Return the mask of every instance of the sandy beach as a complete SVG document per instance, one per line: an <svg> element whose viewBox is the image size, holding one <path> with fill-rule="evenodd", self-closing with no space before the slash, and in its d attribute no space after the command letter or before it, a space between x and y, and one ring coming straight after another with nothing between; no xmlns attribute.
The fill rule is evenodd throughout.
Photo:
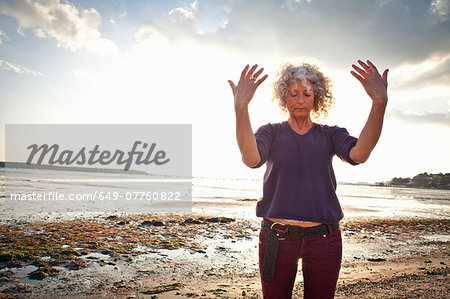
<svg viewBox="0 0 450 299"><path fill-rule="evenodd" d="M144 214L125 216L116 215L54 222L46 221L9 224L0 226L0 298L101 298L262 298L257 260L258 234L261 220L209 215L201 211L208 210L212 203L196 203L196 212L185 214L148 215ZM344 241L344 255L336 298L444 298L449 296L450 219L399 219L347 217L341 222ZM302 282L300 264L292 298L302 298ZM254 202L240 201L232 206L252 207Z"/></svg>

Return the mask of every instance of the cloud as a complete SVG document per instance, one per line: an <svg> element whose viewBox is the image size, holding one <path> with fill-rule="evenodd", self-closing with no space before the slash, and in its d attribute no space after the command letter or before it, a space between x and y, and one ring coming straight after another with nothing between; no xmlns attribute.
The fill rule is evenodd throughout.
<svg viewBox="0 0 450 299"><path fill-rule="evenodd" d="M409 123L420 124L424 123L427 124L435 124L450 127L450 113L449 111L442 113L421 113L408 111L407 113L397 109L393 109L391 113L394 117L401 120Z"/></svg>
<svg viewBox="0 0 450 299"><path fill-rule="evenodd" d="M450 1L448 0L434 0L431 5L433 14L436 14L441 21L448 21L450 18Z"/></svg>
<svg viewBox="0 0 450 299"><path fill-rule="evenodd" d="M193 6L185 8L176 8L164 17L142 24L137 33L138 37L160 36L172 41L191 40L197 43L211 44L241 52L248 56L254 56L259 54L288 57L299 56L308 56L317 57L335 67L349 67L357 59L371 59L381 67L390 68L408 63L417 63L434 55L446 55L450 48L450 22L444 20L448 10L445 5L449 1L409 1L405 0L389 1L356 0L340 1L291 1L265 0L267 1L227 1L229 9L221 27L216 31L205 34L198 27L200 17L208 17L212 12L204 9L201 16Z"/></svg>
<svg viewBox="0 0 450 299"><path fill-rule="evenodd" d="M198 26L198 17L204 10L199 4L198 0L196 0L188 6L184 7L177 7L171 10L164 16L148 22L142 23L135 34L135 38L138 42L162 39L174 42L181 42L187 39L198 39L195 37L203 35Z"/></svg>
<svg viewBox="0 0 450 299"><path fill-rule="evenodd" d="M0 12L15 17L19 23L19 33L28 28L32 29L35 36L42 38L47 38L55 40L58 47L69 49L73 51L85 50L90 51L103 56L117 55L117 46L111 41L102 37L98 29L101 23L101 17L95 9L77 9L73 4L68 1L50 0L18 0L12 1L0 0L1 7Z"/></svg>
<svg viewBox="0 0 450 299"><path fill-rule="evenodd" d="M4 42L8 42L10 39L4 31L0 30L0 44L3 44Z"/></svg>
<svg viewBox="0 0 450 299"><path fill-rule="evenodd" d="M394 82L393 87L405 89L412 88L426 88L430 86L441 86L446 87L450 86L450 53L446 56L438 56L436 55L417 64L404 65L397 68L395 72L397 75Z"/></svg>
<svg viewBox="0 0 450 299"><path fill-rule="evenodd" d="M15 72L19 74L30 74L34 76L45 76L42 73L34 70L32 70L26 67L18 65L14 63L3 60L0 59L0 70L3 70Z"/></svg>

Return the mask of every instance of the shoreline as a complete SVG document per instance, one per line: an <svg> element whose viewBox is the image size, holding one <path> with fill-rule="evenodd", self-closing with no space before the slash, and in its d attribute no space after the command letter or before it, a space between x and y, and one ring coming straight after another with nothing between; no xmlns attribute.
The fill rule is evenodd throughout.
<svg viewBox="0 0 450 299"><path fill-rule="evenodd" d="M65 298L93 297L144 298L203 297L211 298L240 297L261 298L260 281L257 262L257 239L260 221L228 217L202 216L197 212L192 214L114 216L54 222L40 222L0 225L0 279L1 285L0 298L50 297L54 295ZM344 256L336 297L347 298L373 295L382 297L389 288L389 295L404 296L401 294L443 294L447 292L450 249L450 219L367 219L346 217L341 223L344 246ZM300 265L293 293L301 297L302 279ZM395 289L396 282L403 284L403 289ZM431 290L424 286L434 284ZM30 272L37 279L30 279Z"/></svg>

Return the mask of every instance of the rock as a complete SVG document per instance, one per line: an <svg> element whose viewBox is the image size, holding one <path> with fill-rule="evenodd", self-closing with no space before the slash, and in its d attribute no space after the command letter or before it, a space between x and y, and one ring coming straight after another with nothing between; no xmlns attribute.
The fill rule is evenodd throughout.
<svg viewBox="0 0 450 299"><path fill-rule="evenodd" d="M385 262L386 260L387 259L379 258L368 258L368 261L373 262Z"/></svg>
<svg viewBox="0 0 450 299"><path fill-rule="evenodd" d="M122 281L117 281L113 283L114 287L119 288L128 288L125 281L121 280Z"/></svg>
<svg viewBox="0 0 450 299"><path fill-rule="evenodd" d="M106 249L99 252L102 254L105 255L111 255L112 252L110 250Z"/></svg>
<svg viewBox="0 0 450 299"><path fill-rule="evenodd" d="M64 250L59 253L60 256L79 256L82 254L76 250Z"/></svg>
<svg viewBox="0 0 450 299"><path fill-rule="evenodd" d="M144 221L139 225L144 226L144 225L151 226L165 226L165 224L161 221L156 220L153 220L149 221Z"/></svg>
<svg viewBox="0 0 450 299"><path fill-rule="evenodd" d="M213 217L211 218L207 218L206 220L207 222L216 223L229 223L235 221L235 219L226 217Z"/></svg>
<svg viewBox="0 0 450 299"><path fill-rule="evenodd" d="M73 270L78 270L87 267L87 263L84 259L80 258L75 258L71 260L67 266L68 269Z"/></svg>
<svg viewBox="0 0 450 299"><path fill-rule="evenodd" d="M229 291L226 290L221 288L217 288L217 289L208 290L205 292L211 293L217 296L217 295L221 295L221 294Z"/></svg>
<svg viewBox="0 0 450 299"><path fill-rule="evenodd" d="M144 294L148 295L160 293L174 290L178 290L179 288L183 286L183 284L176 282L178 283L175 283L164 285L157 286L148 290L143 292ZM155 297L156 299L156 295L151 297Z"/></svg>
<svg viewBox="0 0 450 299"><path fill-rule="evenodd" d="M48 266L43 266L45 267L40 267L36 270L30 273L29 274L28 276L30 279L41 280L50 275L51 276L56 276L59 272L59 270Z"/></svg>
<svg viewBox="0 0 450 299"><path fill-rule="evenodd" d="M187 224L202 224L203 222L196 219L188 218L182 223Z"/></svg>

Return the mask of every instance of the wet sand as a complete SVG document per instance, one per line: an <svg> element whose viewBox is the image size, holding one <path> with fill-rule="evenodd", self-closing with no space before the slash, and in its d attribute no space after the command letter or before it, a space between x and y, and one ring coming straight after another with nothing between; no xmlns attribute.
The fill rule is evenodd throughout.
<svg viewBox="0 0 450 299"><path fill-rule="evenodd" d="M219 217L198 210L193 214L144 215L99 217L67 221L19 223L0 226L0 298L28 298L32 297L87 298L262 298L257 260L258 234L261 220L257 218ZM354 217L344 219L341 223L344 241L344 256L336 298L449 298L450 219L371 219ZM302 298L302 278L300 265L292 298ZM209 211L210 203L203 208Z"/></svg>

